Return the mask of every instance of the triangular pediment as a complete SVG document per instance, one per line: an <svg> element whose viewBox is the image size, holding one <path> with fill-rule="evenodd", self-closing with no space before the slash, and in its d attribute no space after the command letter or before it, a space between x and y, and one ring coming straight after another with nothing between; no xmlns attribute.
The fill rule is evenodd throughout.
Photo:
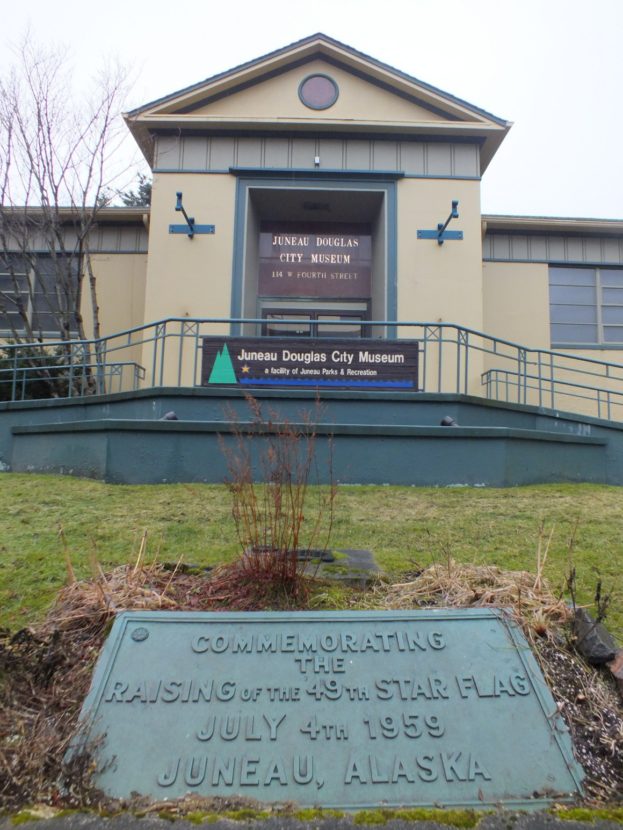
<svg viewBox="0 0 623 830"><path fill-rule="evenodd" d="M469 137L481 143L482 170L486 165L511 126L507 122L329 38L318 34L146 105L126 115L126 121L145 152L149 156L152 134L168 130L191 132L201 130L259 133L267 131L330 133L334 135L353 133L414 136L420 134L452 139ZM318 101L307 96L305 83L310 77L328 79L323 82L335 91L334 99Z"/></svg>
<svg viewBox="0 0 623 830"><path fill-rule="evenodd" d="M420 102L394 93L325 60L318 58L272 77L265 79L227 95L207 96L196 104L177 112L193 117L273 120L277 118L287 121L306 121L318 124L324 123L381 122L394 124L407 123L437 123L449 120L447 115ZM313 109L305 105L298 91L305 79L314 76L330 78L336 85L337 101L325 109Z"/></svg>

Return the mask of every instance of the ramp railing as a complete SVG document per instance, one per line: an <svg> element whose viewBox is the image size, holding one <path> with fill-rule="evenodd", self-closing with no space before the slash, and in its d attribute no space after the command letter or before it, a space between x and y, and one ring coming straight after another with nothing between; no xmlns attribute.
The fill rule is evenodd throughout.
<svg viewBox="0 0 623 830"><path fill-rule="evenodd" d="M366 321L366 332L377 341L417 341L419 351L417 392L468 394L505 402L559 409L612 420L623 419L623 365L568 352L535 349L454 324L410 321ZM196 387L202 384L202 338L209 336L227 337L232 332L241 332L246 336L259 336L267 321L257 318L184 318L165 319L106 336L97 340L19 344L9 343L0 346L0 401L18 401L48 397L72 398L164 387ZM352 327L352 321L331 319L332 337L339 337L340 326ZM284 327L300 325L300 320L279 320ZM277 345L283 338L270 338L270 343Z"/></svg>

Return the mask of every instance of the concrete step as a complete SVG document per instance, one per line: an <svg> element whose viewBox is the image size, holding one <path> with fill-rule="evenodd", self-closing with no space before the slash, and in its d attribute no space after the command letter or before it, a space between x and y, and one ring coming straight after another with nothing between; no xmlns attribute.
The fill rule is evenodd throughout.
<svg viewBox="0 0 623 830"><path fill-rule="evenodd" d="M523 484L566 481L603 482L608 481L607 438L551 430L493 426L447 427L375 423L327 423L315 426L319 481L328 482L330 468L336 481L344 483L432 486L513 486ZM103 418L97 419L13 426L10 468L17 472L43 472L68 474L121 483L201 482L220 483L228 477L227 455L236 450L230 421L171 421ZM264 439L257 435L253 439L256 456ZM238 429L246 432L245 425L238 423ZM247 434L255 434L252 423ZM278 424L273 424L273 435L278 429Z"/></svg>

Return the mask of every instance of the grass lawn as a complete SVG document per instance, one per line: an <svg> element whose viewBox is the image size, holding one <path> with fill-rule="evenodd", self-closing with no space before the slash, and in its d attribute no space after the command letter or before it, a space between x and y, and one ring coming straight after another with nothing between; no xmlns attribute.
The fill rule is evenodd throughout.
<svg viewBox="0 0 623 830"><path fill-rule="evenodd" d="M331 544L335 548L371 548L383 570L396 574L452 557L460 561L496 564L504 568L534 570L540 531L545 542L553 528L546 573L554 587L562 587L571 561L576 570L578 601L591 603L598 579L613 596L606 625L623 642L623 488L594 485L548 485L506 489L448 489L360 486L343 486L338 491ZM0 474L0 626L21 627L39 619L65 579L63 545L58 533L61 524L77 577L88 577L95 557L103 568L132 560L144 529L148 532L148 552L162 561L177 561L181 556L186 563L215 564L234 557L239 550L227 492L224 486L196 484L121 486L67 477ZM570 542L575 530L575 541L570 554Z"/></svg>

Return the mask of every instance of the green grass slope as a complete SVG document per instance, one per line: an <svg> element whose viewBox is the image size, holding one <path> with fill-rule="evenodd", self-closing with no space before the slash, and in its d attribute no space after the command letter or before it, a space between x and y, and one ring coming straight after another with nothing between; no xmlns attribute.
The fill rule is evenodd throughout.
<svg viewBox="0 0 623 830"><path fill-rule="evenodd" d="M623 488L593 485L549 485L506 489L464 488L456 489L350 486L338 489L330 547L371 549L384 571L397 574L452 557L459 561L495 564L511 570L534 570L540 533L542 549L552 533L545 573L554 588L563 588L570 564L577 570L577 601L591 605L598 580L612 597L606 625L623 642L623 612L620 607L623 585ZM41 618L66 576L60 525L78 578L89 576L94 559L104 568L132 560L143 532L148 531L148 554L162 561L182 561L202 565L230 560L239 550L228 491L224 486L191 484L124 486L57 476L0 474L0 625L19 628ZM306 522L314 521L313 488Z"/></svg>

